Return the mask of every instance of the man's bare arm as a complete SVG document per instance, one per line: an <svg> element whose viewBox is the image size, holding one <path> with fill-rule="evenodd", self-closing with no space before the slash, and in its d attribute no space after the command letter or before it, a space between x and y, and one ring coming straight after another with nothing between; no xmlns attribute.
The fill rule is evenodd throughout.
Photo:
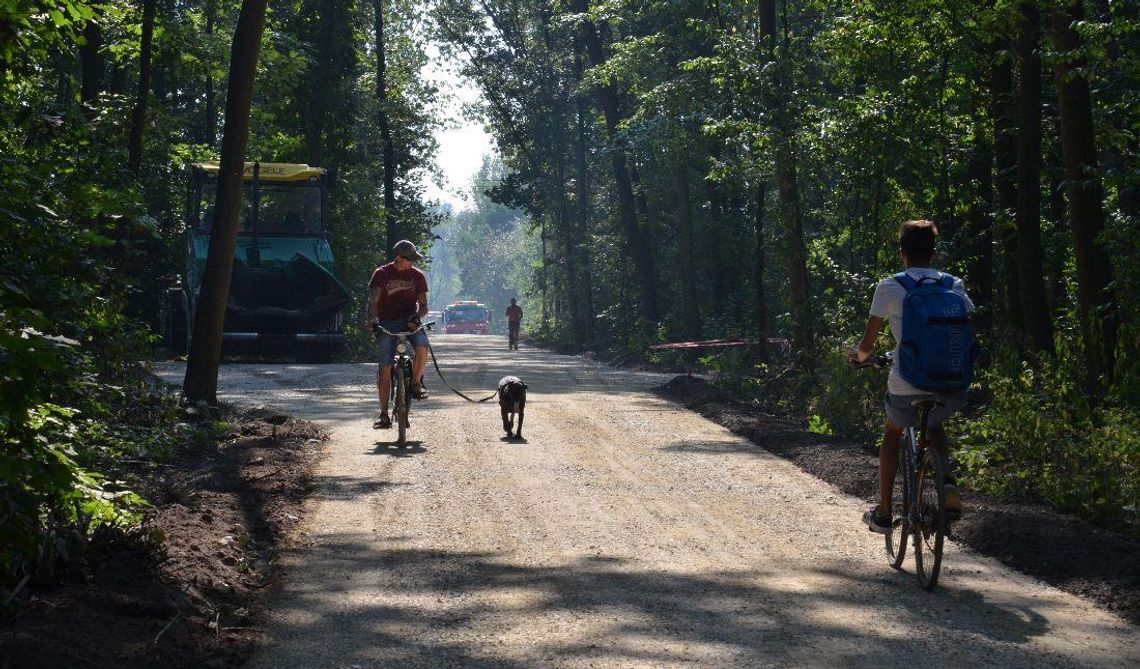
<svg viewBox="0 0 1140 669"><path fill-rule="evenodd" d="M872 351L873 351L884 322L883 318L871 316L866 323L864 335L856 347L851 350L849 358L856 362L863 362L869 358Z"/></svg>
<svg viewBox="0 0 1140 669"><path fill-rule="evenodd" d="M376 319L380 311L380 307L383 295L382 289L378 286L371 286L368 305L368 313L371 319Z"/></svg>

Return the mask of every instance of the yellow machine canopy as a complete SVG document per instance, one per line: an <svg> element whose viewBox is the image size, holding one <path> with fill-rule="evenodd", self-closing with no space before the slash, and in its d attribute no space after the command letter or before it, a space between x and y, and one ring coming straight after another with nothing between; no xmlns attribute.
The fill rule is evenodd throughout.
<svg viewBox="0 0 1140 669"><path fill-rule="evenodd" d="M259 166L259 179L266 181L305 181L318 178L324 173L324 169L303 164L275 163L261 162ZM219 161L209 161L195 164L205 172L215 176L219 173L220 165ZM246 162L244 169L244 178L250 181L253 177L254 162Z"/></svg>

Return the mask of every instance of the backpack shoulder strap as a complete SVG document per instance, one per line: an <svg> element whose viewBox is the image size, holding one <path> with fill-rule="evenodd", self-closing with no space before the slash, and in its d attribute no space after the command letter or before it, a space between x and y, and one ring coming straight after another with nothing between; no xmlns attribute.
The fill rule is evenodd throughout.
<svg viewBox="0 0 1140 669"><path fill-rule="evenodd" d="M916 287L917 287L917 282L904 271L893 275L893 279L899 283L908 293Z"/></svg>

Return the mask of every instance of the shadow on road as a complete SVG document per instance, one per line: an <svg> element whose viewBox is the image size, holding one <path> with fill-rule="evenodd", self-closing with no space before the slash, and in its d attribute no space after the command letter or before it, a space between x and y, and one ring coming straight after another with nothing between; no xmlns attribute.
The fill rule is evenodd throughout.
<svg viewBox="0 0 1140 669"><path fill-rule="evenodd" d="M375 441L375 447L371 454L378 455L387 455L393 457L406 457L423 453L427 451L422 441L417 440L413 441L406 441L404 449L398 446L396 441L389 442Z"/></svg>
<svg viewBox="0 0 1140 669"><path fill-rule="evenodd" d="M294 583L298 611L335 611L322 619L292 614L288 619L309 621L278 630L297 666L326 666L319 654L335 647L340 666L447 666L513 668L565 663L674 666L715 656L736 666L817 664L824 657L829 665L884 666L951 658L958 664L1044 666L1060 659L1027 644L1049 627L1032 597L1010 607L991 603L982 594L950 588L916 597L913 576L886 572L869 603L867 585L856 580L837 561L800 574L813 582L826 582L827 588L790 587L778 571L738 571L695 574L638 569L628 560L603 556L582 557L559 567L510 562L500 553L390 548L385 550L333 537L314 548L313 560L326 561L326 571L351 573L351 582L339 580L331 592L327 583ZM854 607L881 609L882 629L860 629L829 610L844 611ZM897 626L932 622L948 634L919 638L899 632ZM560 633L588 617L592 633ZM1110 658L1097 657L1095 649L1084 649L1081 661L1092 665ZM487 636L514 640L505 647L478 641ZM358 602L349 609L327 606L327 599ZM994 642L962 644L963 635ZM319 647L303 641L320 638Z"/></svg>

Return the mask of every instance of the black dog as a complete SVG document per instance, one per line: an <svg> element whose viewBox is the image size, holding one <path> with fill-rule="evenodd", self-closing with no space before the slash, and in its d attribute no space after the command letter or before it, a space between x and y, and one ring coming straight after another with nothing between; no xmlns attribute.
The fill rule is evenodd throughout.
<svg viewBox="0 0 1140 669"><path fill-rule="evenodd" d="M499 381L497 393L501 411L503 426L508 438L511 437L513 418L514 414L518 413L518 426L513 438L522 439L521 433L523 422L526 400L526 393L527 385L516 376L506 376Z"/></svg>

